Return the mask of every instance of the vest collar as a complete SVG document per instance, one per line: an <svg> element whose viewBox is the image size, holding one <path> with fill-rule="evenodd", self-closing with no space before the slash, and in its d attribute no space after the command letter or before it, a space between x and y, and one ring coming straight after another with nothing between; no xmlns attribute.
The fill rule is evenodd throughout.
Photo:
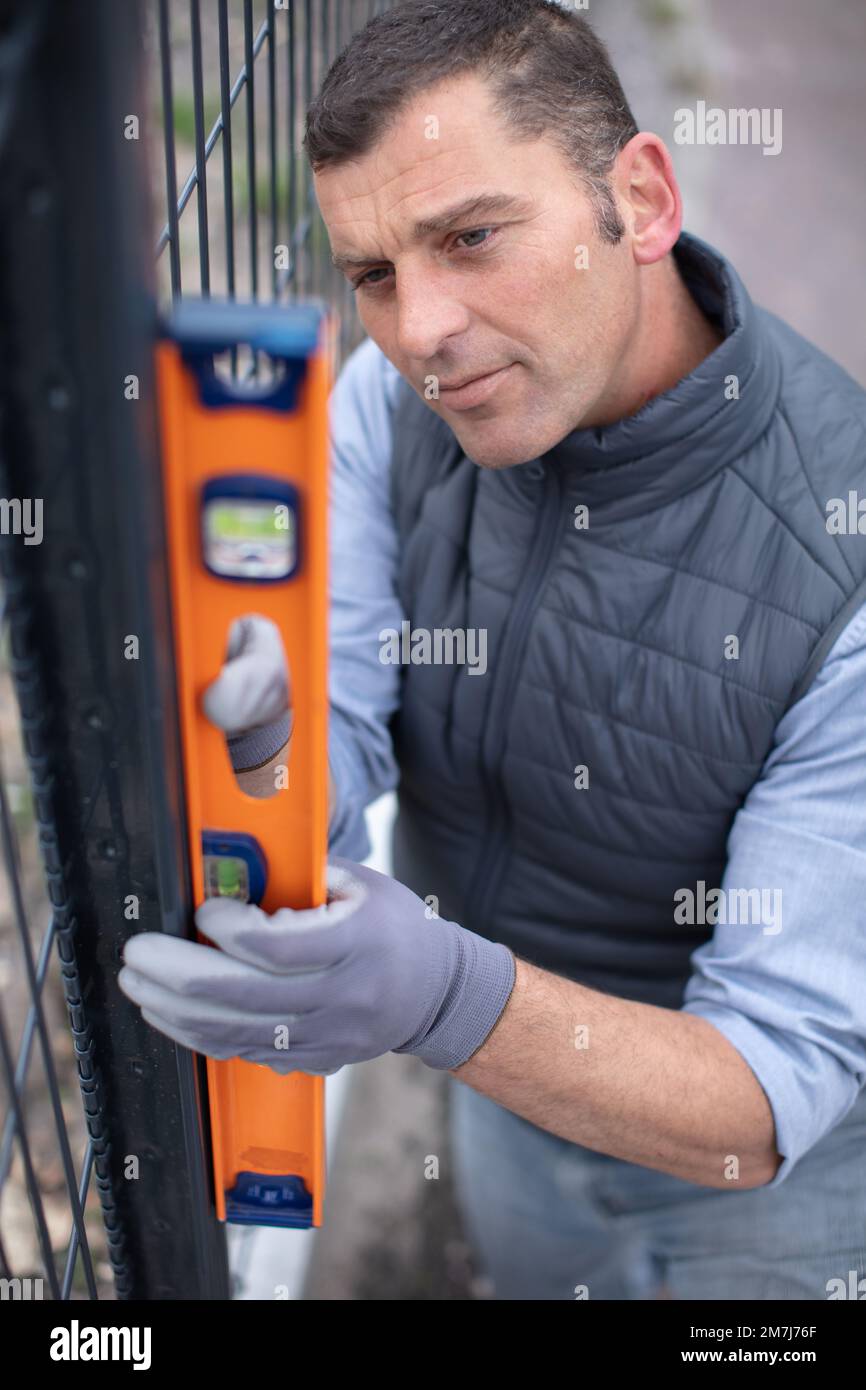
<svg viewBox="0 0 866 1390"><path fill-rule="evenodd" d="M576 429L539 459L545 468L556 468L568 490L582 501L602 507L608 520L651 510L683 494L746 452L762 436L775 410L781 381L781 364L761 311L756 308L732 265L719 252L695 236L683 232L673 250L685 282L706 313L717 318L726 337L716 350L674 388L650 400L639 412L606 427ZM538 459L512 470L530 480L539 476ZM729 399L726 385L733 376L737 378L739 398Z"/></svg>

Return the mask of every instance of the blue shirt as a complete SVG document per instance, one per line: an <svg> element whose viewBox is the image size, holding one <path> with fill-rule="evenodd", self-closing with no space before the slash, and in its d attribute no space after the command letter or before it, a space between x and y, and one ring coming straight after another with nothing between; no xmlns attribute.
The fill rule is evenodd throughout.
<svg viewBox="0 0 866 1390"><path fill-rule="evenodd" d="M866 604L838 638L807 693L779 720L772 750L731 827L721 891L726 896L761 883L779 885L782 927L720 924L694 955L682 1009L706 1018L739 1050L765 1091L774 1116L777 1149L784 1159L769 1187L779 1186L799 1159L849 1112L866 1080ZM399 775L387 722L400 702L400 666L379 662L379 631L400 628L404 615L395 589L399 544L390 503L391 417L399 373L369 338L347 358L330 398L332 469L331 473L330 758L338 800L329 836L331 852L361 861L370 852L363 812L369 802L397 785Z"/></svg>

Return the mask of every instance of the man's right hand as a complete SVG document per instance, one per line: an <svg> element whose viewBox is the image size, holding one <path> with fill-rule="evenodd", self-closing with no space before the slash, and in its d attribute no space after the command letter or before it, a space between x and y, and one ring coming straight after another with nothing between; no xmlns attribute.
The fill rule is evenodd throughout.
<svg viewBox="0 0 866 1390"><path fill-rule="evenodd" d="M271 620L259 614L248 614L234 621L229 631L226 660L219 675L205 691L202 704L207 717L230 737L238 737L284 720L291 708L291 690L290 675L281 636L277 627Z"/></svg>
<svg viewBox="0 0 866 1390"><path fill-rule="evenodd" d="M252 613L235 620L229 631L226 660L218 676L204 692L202 704L205 715L227 735L230 753L239 785L248 794L259 797L273 796L276 788L275 775L278 767L287 761L292 731L291 678L282 638L276 625L263 615ZM334 806L335 789L329 767L329 820Z"/></svg>

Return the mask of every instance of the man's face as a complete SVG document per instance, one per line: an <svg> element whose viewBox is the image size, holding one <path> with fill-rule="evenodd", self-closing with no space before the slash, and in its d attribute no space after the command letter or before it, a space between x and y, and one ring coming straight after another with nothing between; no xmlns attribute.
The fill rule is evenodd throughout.
<svg viewBox="0 0 866 1390"><path fill-rule="evenodd" d="M315 179L316 194L335 257L358 262L344 269L356 292L361 323L385 355L453 431L466 454L482 467L507 467L540 456L580 425L595 423L592 410L610 390L637 316L638 278L627 235L615 247L598 237L593 206L574 169L547 139L516 144L493 113L486 83L472 75L431 87L414 100L376 147L364 159L321 172ZM511 209L482 208L451 218L441 227L420 230L416 224L438 218L471 197L494 195L520 201ZM446 389L492 372L499 374L459 392Z"/></svg>

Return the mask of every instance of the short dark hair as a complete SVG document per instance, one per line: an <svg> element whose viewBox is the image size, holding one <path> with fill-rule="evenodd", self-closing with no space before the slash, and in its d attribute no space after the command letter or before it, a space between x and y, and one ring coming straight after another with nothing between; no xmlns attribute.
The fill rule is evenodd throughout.
<svg viewBox="0 0 866 1390"><path fill-rule="evenodd" d="M639 130L605 46L582 16L555 0L409 0L373 18L335 59L307 113L304 147L314 172L362 157L378 143L416 94L446 78L475 72L491 83L494 110L520 141L547 137L574 166L595 204L599 231L605 241L618 242L625 231L607 178L618 153Z"/></svg>

